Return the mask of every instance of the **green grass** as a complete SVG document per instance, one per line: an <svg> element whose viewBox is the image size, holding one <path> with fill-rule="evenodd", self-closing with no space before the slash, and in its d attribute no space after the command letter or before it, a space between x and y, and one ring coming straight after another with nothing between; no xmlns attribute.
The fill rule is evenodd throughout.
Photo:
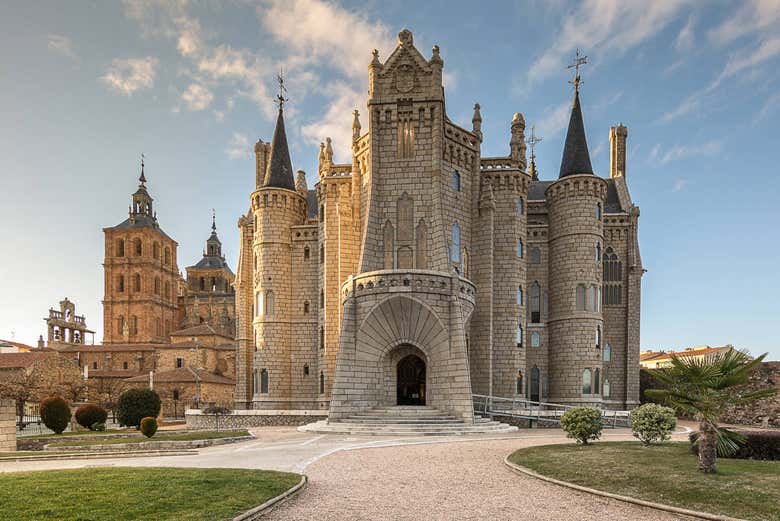
<svg viewBox="0 0 780 521"><path fill-rule="evenodd" d="M164 430L151 438L147 438L141 434L133 437L127 437L123 438L111 437L104 439L54 442L48 445L59 447L102 445L125 444L135 444L150 441L186 441L216 439L232 437L249 436L249 433L245 430L238 430L236 431L214 431L192 432L176 434L166 434Z"/></svg>
<svg viewBox="0 0 780 521"><path fill-rule="evenodd" d="M144 520L213 521L229 519L282 493L301 481L299 475L272 471L228 469L119 468L68 469L0 474L0 503L2 510L1 518L19 521L54 519L61 521L101 521L109 519L119 521Z"/></svg>
<svg viewBox="0 0 780 521"><path fill-rule="evenodd" d="M20 436L21 439L35 439L59 437L80 436L96 436L129 433L135 432L130 429L109 429L104 431L70 431L64 432L58 435L53 433L49 434L43 434L31 436Z"/></svg>
<svg viewBox="0 0 780 521"><path fill-rule="evenodd" d="M550 477L599 490L694 510L758 521L780 521L780 461L760 461L729 459L718 459L718 473L713 475L701 474L697 469L697 458L690 454L688 442L667 443L659 446L644 447L638 442L599 442L588 446L574 445L553 445L521 449L510 455L510 461Z"/></svg>

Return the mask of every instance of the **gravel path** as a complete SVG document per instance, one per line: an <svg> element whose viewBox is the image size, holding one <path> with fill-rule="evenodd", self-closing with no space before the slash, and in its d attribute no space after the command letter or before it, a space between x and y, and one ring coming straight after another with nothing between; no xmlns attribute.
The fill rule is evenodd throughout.
<svg viewBox="0 0 780 521"><path fill-rule="evenodd" d="M670 520L687 518L582 493L513 473L503 463L504 457L518 448L566 440L547 437L539 438L414 445L337 452L310 465L306 471L310 479L308 487L295 498L279 506L266 517L272 520L316 520L320 521L383 520L552 520L557 521Z"/></svg>

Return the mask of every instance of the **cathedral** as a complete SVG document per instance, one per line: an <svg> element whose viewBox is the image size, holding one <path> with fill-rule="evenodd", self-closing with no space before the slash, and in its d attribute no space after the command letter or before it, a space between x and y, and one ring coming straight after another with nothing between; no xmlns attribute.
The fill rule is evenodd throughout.
<svg viewBox="0 0 780 521"><path fill-rule="evenodd" d="M525 120L518 112L509 121L509 155L483 158L480 106L475 104L471 129L462 128L448 118L442 81L443 60L437 45L428 59L414 46L412 32L402 30L395 50L383 61L376 49L370 62L367 112L353 115L350 164L335 164L330 139L320 146L317 184L309 190L304 172L292 170L281 100L272 141L256 143L256 189L250 196L250 210L239 220L240 250L236 276L236 407L244 409L327 409L332 422L381 406L428 405L469 423L474 421L472 394L522 398L534 401L627 410L639 401L639 333L642 266L637 237L639 210L630 199L626 178L626 126L610 128L610 176L595 175L589 157L577 76L568 129L557 178L546 180L536 170L533 152L527 162Z"/></svg>

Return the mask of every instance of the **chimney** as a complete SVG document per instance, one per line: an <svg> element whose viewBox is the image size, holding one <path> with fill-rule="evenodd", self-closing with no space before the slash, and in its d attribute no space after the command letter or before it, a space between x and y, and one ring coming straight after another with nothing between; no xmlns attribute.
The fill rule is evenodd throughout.
<svg viewBox="0 0 780 521"><path fill-rule="evenodd" d="M609 136L610 144L610 177L613 178L626 175L626 152L627 128L620 123L615 127L611 127Z"/></svg>

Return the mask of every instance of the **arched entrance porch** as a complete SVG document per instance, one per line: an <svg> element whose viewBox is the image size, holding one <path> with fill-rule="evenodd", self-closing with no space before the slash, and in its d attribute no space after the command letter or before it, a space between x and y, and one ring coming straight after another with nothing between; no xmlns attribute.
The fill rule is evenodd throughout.
<svg viewBox="0 0 780 521"><path fill-rule="evenodd" d="M396 389L397 405L416 405L420 406L425 405L426 375L426 364L421 358L414 354L409 354L400 360L397 365Z"/></svg>

